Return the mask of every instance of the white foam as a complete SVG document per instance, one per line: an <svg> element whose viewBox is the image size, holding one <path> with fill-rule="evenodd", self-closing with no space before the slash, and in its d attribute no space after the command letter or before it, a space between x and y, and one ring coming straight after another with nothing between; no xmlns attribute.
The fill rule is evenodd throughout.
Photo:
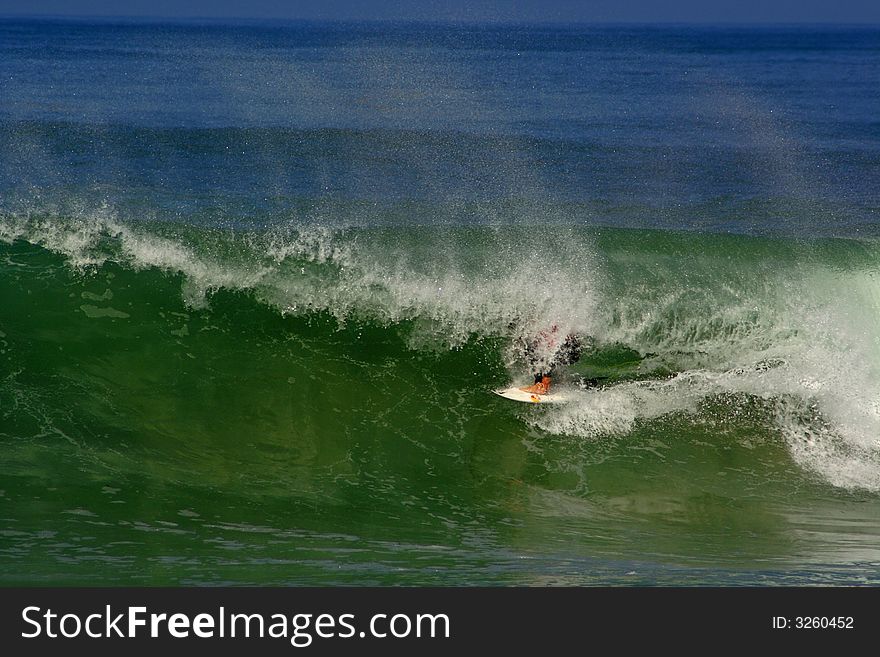
<svg viewBox="0 0 880 657"><path fill-rule="evenodd" d="M643 352L659 353L656 361L683 372L662 381L623 382L605 389L583 391L575 402L531 418L543 430L587 438L627 435L636 424L681 411L699 421L700 402L720 394L744 394L770 402L775 411L770 419L797 463L836 487L880 491L880 351L876 327L880 318L876 277L872 272L816 269L793 285L792 279L767 280L758 307L751 298L724 308L707 307L705 314L678 306L670 299L638 312L631 308L617 309L619 315L633 319L614 328L605 337L622 341ZM639 301L629 298L619 305L635 305Z"/></svg>

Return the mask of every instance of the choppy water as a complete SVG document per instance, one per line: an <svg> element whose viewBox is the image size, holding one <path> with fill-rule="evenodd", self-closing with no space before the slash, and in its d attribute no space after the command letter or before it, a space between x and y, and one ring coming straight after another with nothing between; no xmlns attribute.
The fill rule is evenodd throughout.
<svg viewBox="0 0 880 657"><path fill-rule="evenodd" d="M867 29L526 28L288 24L226 26L50 23L0 21L0 578L5 583L312 583L316 584L877 583L880 529L880 244L875 240L880 183L880 32ZM498 399L489 390L528 376L519 344L553 322L585 337L586 353L561 376L575 398L568 405L534 408Z"/></svg>

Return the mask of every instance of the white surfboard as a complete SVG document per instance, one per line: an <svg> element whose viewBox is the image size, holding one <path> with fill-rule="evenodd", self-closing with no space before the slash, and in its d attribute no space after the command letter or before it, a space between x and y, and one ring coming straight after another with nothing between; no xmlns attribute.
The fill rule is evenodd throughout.
<svg viewBox="0 0 880 657"><path fill-rule="evenodd" d="M493 390L494 393L504 398L526 403L543 404L549 403L552 404L564 403L570 400L570 396L565 391L551 392L547 394L540 395L523 391L517 386L507 388L503 389Z"/></svg>

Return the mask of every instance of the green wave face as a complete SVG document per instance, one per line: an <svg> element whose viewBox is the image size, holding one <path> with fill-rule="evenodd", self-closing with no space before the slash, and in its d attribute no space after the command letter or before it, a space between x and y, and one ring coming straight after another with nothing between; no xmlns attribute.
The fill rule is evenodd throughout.
<svg viewBox="0 0 880 657"><path fill-rule="evenodd" d="M843 581L874 577L877 552L876 494L880 488L877 315L877 245L848 239L815 241L531 224L516 225L216 230L173 224L9 214L0 222L0 432L4 455L2 502L14 521L0 539L22 566L3 575L4 582L214 583L507 583ZM571 389L574 401L551 409L518 405L489 394L491 389L528 376L521 340L553 322L586 338L582 361L564 370L557 384Z"/></svg>

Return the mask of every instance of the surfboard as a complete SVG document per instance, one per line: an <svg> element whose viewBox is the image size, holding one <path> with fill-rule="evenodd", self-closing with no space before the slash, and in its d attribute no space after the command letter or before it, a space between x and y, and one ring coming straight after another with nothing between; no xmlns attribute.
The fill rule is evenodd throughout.
<svg viewBox="0 0 880 657"><path fill-rule="evenodd" d="M553 404L564 403L570 400L570 396L563 391L552 392L544 395L540 395L523 391L517 385L503 389L493 390L494 393L504 398L519 402L539 404Z"/></svg>

